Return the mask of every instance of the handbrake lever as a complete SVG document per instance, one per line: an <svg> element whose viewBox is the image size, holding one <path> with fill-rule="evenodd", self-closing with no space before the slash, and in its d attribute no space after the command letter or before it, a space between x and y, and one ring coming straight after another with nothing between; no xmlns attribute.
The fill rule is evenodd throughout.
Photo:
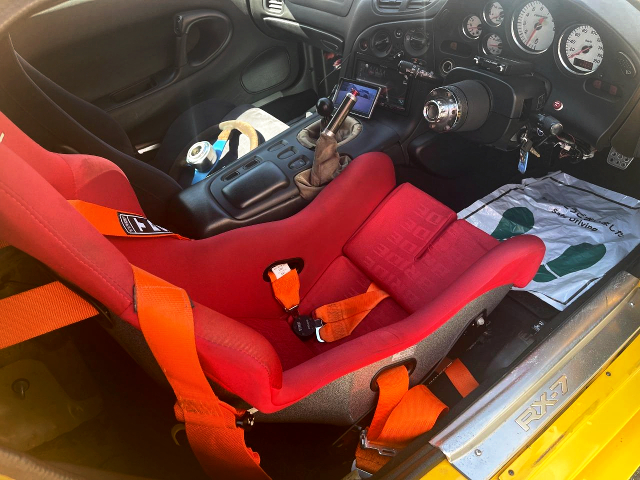
<svg viewBox="0 0 640 480"><path fill-rule="evenodd" d="M346 94L344 99L322 133L331 137L334 137L339 130L343 123L350 113L355 105L356 104L359 93L354 87L351 91Z"/></svg>

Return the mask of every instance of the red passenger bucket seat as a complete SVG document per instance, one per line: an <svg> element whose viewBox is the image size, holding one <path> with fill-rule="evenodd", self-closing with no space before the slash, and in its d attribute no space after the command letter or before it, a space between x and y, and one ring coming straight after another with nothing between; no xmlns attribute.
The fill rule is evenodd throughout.
<svg viewBox="0 0 640 480"><path fill-rule="evenodd" d="M0 240L25 251L108 308L117 319L113 333L138 361L152 371L153 358L141 339L138 317L134 309L132 264L186 290L192 300L198 356L208 378L227 392L226 398L239 398L264 414L266 419L350 423L372 407L376 396L369 386L372 379L384 366L404 362L412 365L411 383L417 383L442 359L470 322L492 310L512 286L524 287L534 276L544 255L544 245L538 238L525 235L500 242L456 217L456 213L407 183L396 188L392 161L382 153L367 153L357 159L301 212L285 220L243 228L199 241L185 241L172 237L150 238L104 237L67 201L78 200L144 215L125 175L110 161L86 155L62 155L43 150L0 113ZM283 259L300 259L305 264L300 274L301 313L306 314L319 306L364 293L372 282L389 294L346 338L329 344L297 338L263 274L269 266Z"/></svg>

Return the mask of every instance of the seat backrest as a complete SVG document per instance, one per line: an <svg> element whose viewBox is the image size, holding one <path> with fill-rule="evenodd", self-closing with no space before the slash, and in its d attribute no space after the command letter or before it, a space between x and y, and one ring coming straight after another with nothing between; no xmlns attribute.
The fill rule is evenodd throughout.
<svg viewBox="0 0 640 480"><path fill-rule="evenodd" d="M167 174L115 148L95 135L69 115L38 86L25 71L20 63L9 38L0 38L0 110L32 138L36 139L38 143L52 150L62 145L70 146L76 151L105 158L117 165L127 177L147 215L151 220L159 224L166 224L166 212L170 200L182 190L179 184Z"/></svg>

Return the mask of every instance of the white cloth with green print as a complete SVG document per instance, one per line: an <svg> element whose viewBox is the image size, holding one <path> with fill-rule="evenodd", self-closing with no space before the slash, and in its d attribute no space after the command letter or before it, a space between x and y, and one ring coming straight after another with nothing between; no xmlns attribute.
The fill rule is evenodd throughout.
<svg viewBox="0 0 640 480"><path fill-rule="evenodd" d="M522 184L505 185L459 213L457 218L464 219L501 241L524 233L538 236L545 243L546 251L543 263L533 281L522 290L528 291L558 309L563 310L634 249L640 242L640 200L576 179L569 175L558 172L539 179L525 179Z"/></svg>

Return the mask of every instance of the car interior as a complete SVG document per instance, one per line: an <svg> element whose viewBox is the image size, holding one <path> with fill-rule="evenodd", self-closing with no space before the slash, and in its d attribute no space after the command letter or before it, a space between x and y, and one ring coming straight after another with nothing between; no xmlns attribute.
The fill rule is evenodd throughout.
<svg viewBox="0 0 640 480"><path fill-rule="evenodd" d="M393 367L406 366L411 385L425 385L447 408L430 429L385 461L374 478L413 478L439 457L433 438L600 293L622 271L640 278L640 237L599 271L563 297L527 287L573 276L599 262L599 245L566 249L583 264L575 269L551 252L543 233L521 216L522 202L489 220L473 220L480 209L542 179L553 179L605 212L609 201L623 207L636 226L640 145L640 6L632 1L534 0L70 0L53 2L11 25L0 43L0 301L58 281L96 308L91 319L0 349L0 375L4 412L0 412L0 446L35 479L45 471L57 474L49 478L208 478L174 414L174 395L141 330L136 289L138 268L186 291L193 308L197 356L214 393L234 408L254 414L244 438L271 479L341 479L355 467L354 453L375 412L378 375ZM297 332L325 306L370 293L376 300L345 334L327 322ZM125 234L104 233L87 215L87 204L116 211ZM290 304L278 297L277 282L292 271L299 277L299 299ZM456 358L476 380L464 395L445 371ZM592 213L575 221L583 231L616 230ZM553 226L547 235L568 242L573 234ZM542 195L537 208L565 220Z"/></svg>

